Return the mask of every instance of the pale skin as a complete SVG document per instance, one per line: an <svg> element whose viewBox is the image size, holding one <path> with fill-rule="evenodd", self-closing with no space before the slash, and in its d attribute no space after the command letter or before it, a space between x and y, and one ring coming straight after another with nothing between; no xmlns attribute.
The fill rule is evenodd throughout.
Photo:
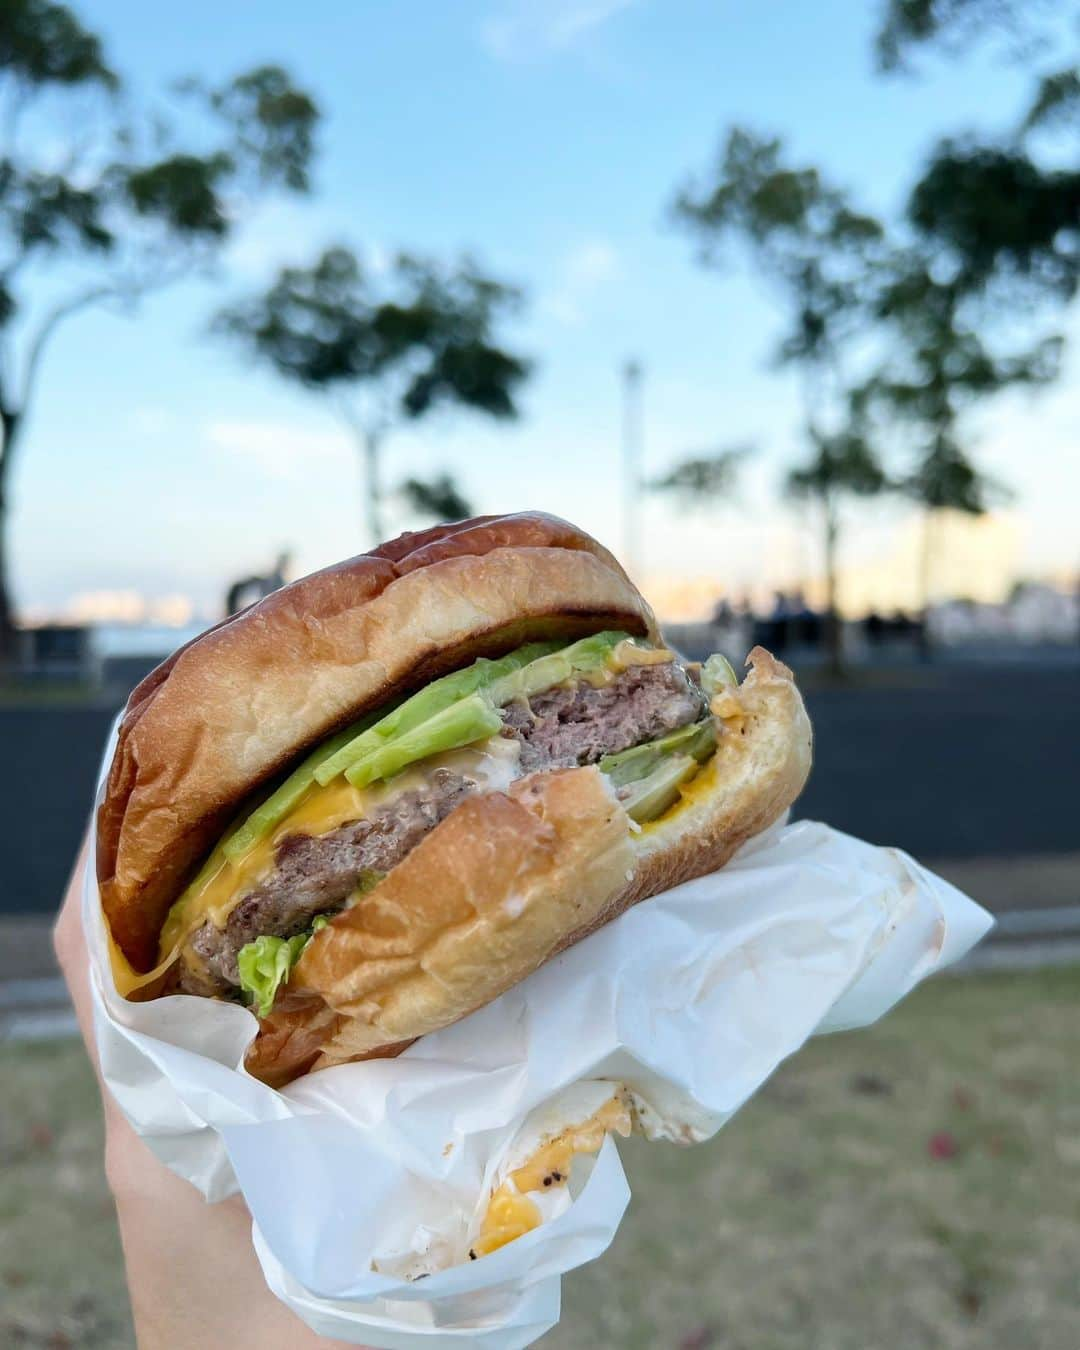
<svg viewBox="0 0 1080 1350"><path fill-rule="evenodd" d="M345 1343L318 1337L268 1291L252 1247L250 1214L240 1196L209 1206L195 1189L161 1164L137 1137L102 1084L106 1136L105 1169L117 1211L139 1350L229 1350L254 1345L263 1350L339 1350ZM80 916L79 885L88 846L84 839L54 932L55 948L92 1064L97 1071L88 980L88 956Z"/></svg>

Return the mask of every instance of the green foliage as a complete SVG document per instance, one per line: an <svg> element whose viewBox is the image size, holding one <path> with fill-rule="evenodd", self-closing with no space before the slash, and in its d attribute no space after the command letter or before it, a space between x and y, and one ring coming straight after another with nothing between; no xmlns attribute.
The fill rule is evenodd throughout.
<svg viewBox="0 0 1080 1350"><path fill-rule="evenodd" d="M1027 132L1037 128L1061 126L1075 120L1080 113L1080 71L1074 65L1066 69L1043 76L1037 83L1035 96L1022 124L1022 130Z"/></svg>
<svg viewBox="0 0 1080 1350"><path fill-rule="evenodd" d="M887 66L896 66L911 47L935 43L954 53L979 36L1005 35L1013 56L1043 64L1054 51L1053 64L1037 73L1027 110L1010 135L944 137L934 149L909 201L909 218L930 249L940 251L958 286L973 293L1003 288L1010 301L1059 303L1073 299L1080 284L1080 173L1061 155L1062 137L1080 127L1080 72L1075 55L1075 7L1060 0L889 0L878 42ZM1048 131L1056 134L1053 163L1040 162L1038 138ZM1074 48L1066 56L1055 50L1064 43Z"/></svg>
<svg viewBox="0 0 1080 1350"><path fill-rule="evenodd" d="M0 7L0 68L28 88L48 85L73 86L96 82L110 91L119 87L118 77L105 62L100 40L83 27L68 7L45 0L5 0Z"/></svg>
<svg viewBox="0 0 1080 1350"><path fill-rule="evenodd" d="M705 264L724 265L723 247L733 241L743 244L756 270L780 293L788 323L775 352L775 363L802 371L803 433L811 452L808 462L790 472L785 485L791 497L816 500L821 507L823 561L826 576L830 662L835 671L842 666L841 633L835 618L840 498L846 494L871 495L887 486L865 420L853 412L845 368L852 345L864 333L871 318L877 278L888 255L888 241L881 221L854 208L842 191L827 181L817 168L789 164L780 141L735 126L724 139L712 175L703 183L684 189L675 200L674 213L697 236ZM708 460L681 465L685 482L709 471Z"/></svg>
<svg viewBox="0 0 1080 1350"><path fill-rule="evenodd" d="M829 434L815 432L812 437L813 453L807 462L790 470L785 481L785 492L794 500L833 501L843 495L866 497L878 494L890 485L865 431L861 429L857 420L853 420L836 432Z"/></svg>
<svg viewBox="0 0 1080 1350"><path fill-rule="evenodd" d="M898 336L887 361L855 394L864 416L875 411L893 430L907 431L916 451L915 469L896 480L896 488L929 510L948 508L981 515L990 496L1003 491L979 473L965 453L960 442L959 423L966 408L1012 387L1043 385L1058 376L1062 344L1058 337L1045 338L1024 351L1006 354L993 351L982 331L965 318L965 291L959 282L943 283L935 278L932 262L916 250L899 255L879 301L878 318Z"/></svg>
<svg viewBox="0 0 1080 1350"><path fill-rule="evenodd" d="M897 381L898 401L929 419L938 418L969 401L991 395L1013 385L1040 385L1057 377L1062 344L1060 337L1045 338L1025 351L1011 355L996 354L987 343L985 324L976 325L974 319L982 315L966 306L965 286L958 280L942 283L934 274L934 261L915 249L898 255L893 263L890 280L881 293L875 313L885 323L893 326L904 340L903 355L911 374L908 390Z"/></svg>
<svg viewBox="0 0 1080 1350"><path fill-rule="evenodd" d="M985 289L990 283L1020 280L1053 297L1072 298L1080 281L1080 252L1075 234L1080 223L1080 171L1040 168L1025 151L1014 146L945 140L937 147L910 197L909 217L930 246L945 250L960 288L971 291Z"/></svg>
<svg viewBox="0 0 1080 1350"><path fill-rule="evenodd" d="M795 167L785 162L781 141L738 126L729 131L721 147L714 170L704 183L692 184L678 193L673 208L675 219L692 231L699 244L702 261L713 266L724 266L724 246L736 240L747 246L758 270L781 291L792 321L776 352L779 364L830 361L858 318L867 278L885 243L883 226L875 217L855 210L841 191L827 182L816 168Z"/></svg>
<svg viewBox="0 0 1080 1350"><path fill-rule="evenodd" d="M899 481L900 490L929 511L949 509L973 515L986 513L991 497L1007 495L1002 487L978 471L956 442L946 435L936 439L918 463L914 471Z"/></svg>
<svg viewBox="0 0 1080 1350"><path fill-rule="evenodd" d="M180 129L156 114L131 115L113 96L122 90L120 78L107 62L100 39L85 28L67 7L44 0L5 0L0 6L0 107L4 112L0 152L0 663L11 651L12 607L6 581L4 492L26 423L25 414L48 342L62 322L91 305L120 300L129 308L145 291L172 283L204 265L231 235L240 218L236 205L272 188L305 189L318 109L279 67L261 67L212 90L187 80L181 91L198 99L197 115ZM22 117L31 111L40 130L67 96L79 96L79 134L65 133L66 157L36 155L18 136ZM58 264L78 264L66 272L81 277L78 288L57 297L54 283ZM42 281L52 304L35 304Z"/></svg>
<svg viewBox="0 0 1080 1350"><path fill-rule="evenodd" d="M417 420L440 407L465 407L499 419L517 416L516 393L530 370L529 361L504 349L497 341L497 325L520 304L520 292L481 273L470 260L453 266L399 253L386 274L370 275L350 250L340 246L326 250L310 267L284 267L267 290L220 311L215 322L216 329L290 381L335 397L337 408L362 443L367 464L368 529L375 543L383 533L378 465L381 442L395 423ZM400 491L416 510L442 519L469 515L469 505L449 478L429 483L411 480Z"/></svg>
<svg viewBox="0 0 1080 1350"><path fill-rule="evenodd" d="M455 481L449 474L443 473L430 480L409 477L401 484L401 491L410 508L419 515L433 518L437 522L461 520L474 515L473 506L463 494Z"/></svg>
<svg viewBox="0 0 1080 1350"><path fill-rule="evenodd" d="M208 105L224 120L242 157L251 162L264 185L280 183L294 191L307 191L310 186L309 168L314 156L314 134L319 115L317 106L309 95L293 85L286 71L275 65L260 66L207 93Z"/></svg>
<svg viewBox="0 0 1080 1350"><path fill-rule="evenodd" d="M270 67L242 76L204 97L204 105L216 118L218 134L202 146L181 147L174 127L145 124L141 136L123 128L110 111L93 115L63 168L43 168L17 144L18 114L53 84L105 83L117 88L117 78L105 67L98 40L84 33L67 12L50 5L21 3L0 17L0 44L17 54L0 73L0 92L11 112L7 152L0 162L0 336L27 304L38 280L33 264L60 256L89 263L95 268L87 302L122 294L129 303L141 290L173 280L206 259L208 247L220 247L238 223L232 195L241 183L294 188L307 182L301 170L311 152L314 105L280 70ZM19 407L31 391L0 387L0 404ZM64 313L78 308L63 301Z"/></svg>
<svg viewBox="0 0 1080 1350"><path fill-rule="evenodd" d="M904 67L911 49L938 42L954 53L965 49L982 37L993 35L1003 38L1012 50L1022 48L1036 40L1036 20L1056 8L1052 0L977 0L886 0L882 22L876 38L876 53L880 67L888 71Z"/></svg>
<svg viewBox="0 0 1080 1350"><path fill-rule="evenodd" d="M651 490L673 494L685 507L703 509L708 508L714 500L723 498L733 491L740 467L753 450L751 446L741 446L683 460L667 473L650 484Z"/></svg>
<svg viewBox="0 0 1080 1350"><path fill-rule="evenodd" d="M514 392L529 370L527 362L496 347L492 332L501 315L517 307L519 292L482 276L470 262L452 270L408 255L398 255L387 279L371 279L348 248L338 247L325 251L310 268L285 267L266 292L220 312L216 326L287 378L314 389L380 386L388 416L417 419L439 404L459 403L502 418L516 415Z"/></svg>
<svg viewBox="0 0 1080 1350"><path fill-rule="evenodd" d="M56 174L28 170L20 174L6 161L0 164L0 182L3 186L3 197L0 201L0 217L7 229L10 246L18 256L24 257L37 251L85 250L89 252L106 252L114 245L114 234L105 222L106 194L99 186L82 188Z"/></svg>
<svg viewBox="0 0 1080 1350"><path fill-rule="evenodd" d="M228 233L229 225L222 189L233 167L232 158L222 151L206 157L184 154L176 154L145 167L133 169L123 175L127 194L136 213L141 216L157 218L179 236L200 236L221 239Z"/></svg>
<svg viewBox="0 0 1080 1350"><path fill-rule="evenodd" d="M1068 303L1080 286L1080 172L1061 160L1061 136L1075 130L1080 106L1080 75L1074 58L1038 73L1028 108L1012 135L947 137L938 142L910 196L907 215L918 236L918 246L897 257L878 306L878 318L898 338L890 362L868 381L863 391L864 404L893 426L906 430L917 448L914 467L896 482L899 489L930 511L948 508L979 515L1003 488L979 473L964 450L958 424L965 408L1014 386L1041 386L1059 375L1063 343L1059 336L1047 335L1024 350L1003 354L990 344L997 317L1023 307L1029 320L1039 306ZM980 37L1004 37L1013 55L1042 62L1069 29L1058 20L1075 16L1071 5L1040 0L889 0L877 45L884 66L896 67L913 48L935 43L954 54ZM1039 163L1037 138L1048 130L1058 137L1054 163Z"/></svg>

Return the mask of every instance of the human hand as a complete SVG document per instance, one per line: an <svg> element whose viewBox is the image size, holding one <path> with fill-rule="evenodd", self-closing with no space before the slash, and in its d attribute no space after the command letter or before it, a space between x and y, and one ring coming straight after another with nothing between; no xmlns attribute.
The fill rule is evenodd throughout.
<svg viewBox="0 0 1080 1350"><path fill-rule="evenodd" d="M81 920L80 892L88 845L84 839L53 934L56 953L73 1001L81 1032L102 1090L106 1136L105 1165L107 1177L116 1205L139 1350L232 1350L255 1345L261 1350L332 1350L345 1344L317 1336L272 1294L265 1283L252 1246L250 1214L240 1195L210 1206L193 1186L170 1172L135 1134L102 1082L93 1038L88 953Z"/></svg>

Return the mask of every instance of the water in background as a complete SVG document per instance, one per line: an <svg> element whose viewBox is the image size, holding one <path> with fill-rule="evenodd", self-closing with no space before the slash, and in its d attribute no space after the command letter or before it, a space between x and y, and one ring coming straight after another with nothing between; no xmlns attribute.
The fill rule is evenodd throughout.
<svg viewBox="0 0 1080 1350"><path fill-rule="evenodd" d="M93 644L96 655L102 659L121 657L164 657L205 630L208 624L196 624L178 627L125 625L121 624L101 624L93 628Z"/></svg>

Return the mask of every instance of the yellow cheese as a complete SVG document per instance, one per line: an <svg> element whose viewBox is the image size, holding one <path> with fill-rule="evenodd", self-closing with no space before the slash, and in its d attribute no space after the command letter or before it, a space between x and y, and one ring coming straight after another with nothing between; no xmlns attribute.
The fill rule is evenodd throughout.
<svg viewBox="0 0 1080 1350"><path fill-rule="evenodd" d="M612 649L604 664L589 670L575 672L573 682L583 682L597 688L603 687L611 683L632 666L647 666L669 663L674 660L674 654L666 648L648 648L639 646L630 640L623 640Z"/></svg>
<svg viewBox="0 0 1080 1350"><path fill-rule="evenodd" d="M493 1195L484 1218L480 1233L470 1249L470 1256L474 1259L498 1249L540 1225L542 1216L537 1205L526 1197L515 1193L507 1182Z"/></svg>
<svg viewBox="0 0 1080 1350"><path fill-rule="evenodd" d="M223 927L231 910L241 897L256 886L273 869L275 848L280 831L275 831L274 835L257 843L234 864L219 854L218 864L167 918L159 951L159 964L145 975L136 972L110 937L110 950L114 979L118 991L124 998L161 981L175 963L190 935L208 919ZM307 805L310 816L312 803L303 802L297 809L301 813ZM190 951L189 960L197 959L196 953Z"/></svg>
<svg viewBox="0 0 1080 1350"><path fill-rule="evenodd" d="M632 640L623 640L614 647L609 658L609 664L619 671L635 666L648 666L671 663L675 658L672 651L663 647L652 648L640 646Z"/></svg>
<svg viewBox="0 0 1080 1350"><path fill-rule="evenodd" d="M542 1217L539 1207L528 1197L530 1193L562 1186L567 1183L574 1158L579 1155L598 1152L607 1134L614 1131L625 1137L631 1132L630 1110L620 1096L612 1098L591 1117L581 1123L570 1127L541 1146L524 1165L514 1170L493 1194L481 1224L480 1231L470 1250L470 1256L477 1257L494 1251L539 1226Z"/></svg>

